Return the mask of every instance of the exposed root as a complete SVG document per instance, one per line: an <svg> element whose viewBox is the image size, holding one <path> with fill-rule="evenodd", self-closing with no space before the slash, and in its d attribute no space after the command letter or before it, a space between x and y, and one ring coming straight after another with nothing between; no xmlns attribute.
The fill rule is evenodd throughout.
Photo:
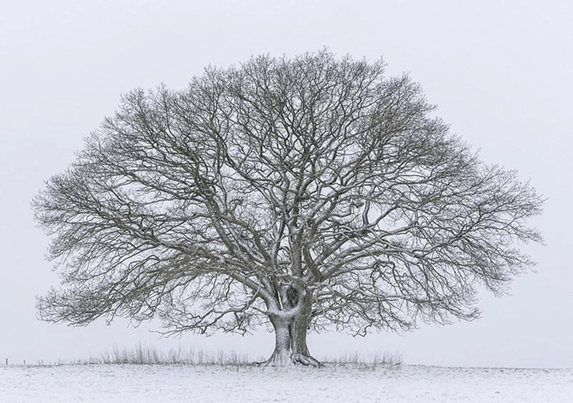
<svg viewBox="0 0 573 403"><path fill-rule="evenodd" d="M285 359L285 357L279 357L278 355L274 354L268 359L265 361L254 364L256 365L266 367L285 367L301 365L306 366L318 368L324 367L324 364L317 360L312 356L298 353L300 354L293 354L289 357Z"/></svg>
<svg viewBox="0 0 573 403"><path fill-rule="evenodd" d="M297 364L301 364L305 366L312 366L318 368L324 367L324 365L313 357L309 355L297 354L296 354L291 357L294 363Z"/></svg>

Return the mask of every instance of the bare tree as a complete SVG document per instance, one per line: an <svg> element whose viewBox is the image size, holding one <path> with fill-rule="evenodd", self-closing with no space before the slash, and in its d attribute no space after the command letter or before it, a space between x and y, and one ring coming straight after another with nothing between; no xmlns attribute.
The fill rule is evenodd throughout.
<svg viewBox="0 0 573 403"><path fill-rule="evenodd" d="M51 178L33 203L36 219L52 238L50 256L60 273L63 285L37 300L42 320L84 325L102 316L110 320L119 315L140 321L160 316L168 333L224 331L244 333L259 325L270 324L276 335L275 351L267 362L280 365L291 363L321 365L310 354L306 342L307 330L337 329L364 336L370 329L409 330L420 320L447 323L451 318L476 319L475 293L481 287L502 294L508 281L534 263L516 247L516 241L542 241L539 232L524 225L529 217L539 214L543 201L530 186L516 179L516 173L485 164L436 117L421 90L408 76L389 78L384 75L384 64L335 58L328 50L293 58L258 57L230 69L209 68L183 91L171 91L163 87L151 92L136 90L124 96L119 110L86 140L85 148L66 172Z"/></svg>

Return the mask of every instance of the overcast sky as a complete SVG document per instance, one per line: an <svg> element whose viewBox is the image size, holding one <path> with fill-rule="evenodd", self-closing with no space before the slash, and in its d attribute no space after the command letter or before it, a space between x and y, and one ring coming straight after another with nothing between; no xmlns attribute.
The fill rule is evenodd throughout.
<svg viewBox="0 0 573 403"><path fill-rule="evenodd" d="M292 56L326 47L339 56L347 54L373 61L383 56L390 76L408 72L424 89L430 102L438 105L438 115L451 125L451 129L480 151L482 160L516 170L548 199L544 214L532 223L543 231L548 246L523 246L538 263L537 270L514 281L510 297L497 298L481 293L482 319L469 323L458 323L445 327L423 325L418 331L400 336L380 332L361 340L330 334L311 336L308 347L319 358L358 351L364 354L400 351L407 363L435 365L573 367L573 273L571 262L573 218L571 214L573 159L573 1L489 0L482 1L334 0L201 0L82 0L0 0L0 362L9 357L11 362L87 358L114 347L147 343L163 348L174 346L245 351L257 357L272 353L272 336L265 334L244 338L184 336L181 340L165 340L148 331L154 326L131 329L124 321L108 327L99 322L81 329L37 321L34 298L59 282L45 258L48 239L33 223L29 202L49 177L67 168L88 134L116 109L120 95L137 87L148 89L163 83L174 89L182 88L207 65L230 66L259 54Z"/></svg>

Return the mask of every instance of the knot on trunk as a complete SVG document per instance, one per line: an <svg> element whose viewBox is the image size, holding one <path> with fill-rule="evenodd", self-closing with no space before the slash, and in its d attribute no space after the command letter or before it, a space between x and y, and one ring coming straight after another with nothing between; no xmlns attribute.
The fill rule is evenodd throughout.
<svg viewBox="0 0 573 403"><path fill-rule="evenodd" d="M289 308L292 308L297 306L299 302L298 300L299 298L299 292L294 286L290 285L289 285L286 290L286 298Z"/></svg>

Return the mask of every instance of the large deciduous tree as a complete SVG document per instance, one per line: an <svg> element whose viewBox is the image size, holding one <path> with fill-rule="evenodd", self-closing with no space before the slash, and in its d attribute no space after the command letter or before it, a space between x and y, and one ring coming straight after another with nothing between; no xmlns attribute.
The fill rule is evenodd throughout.
<svg viewBox="0 0 573 403"><path fill-rule="evenodd" d="M526 225L527 218L539 214L543 200L513 172L485 164L434 115L419 86L407 76L386 77L383 64L335 57L326 50L290 59L262 56L228 69L209 68L181 92L162 87L150 92L135 90L123 97L118 112L87 138L84 148L66 172L51 178L33 202L36 219L52 238L50 253L62 278L62 286L37 300L41 319L83 326L100 317L124 316L139 321L159 316L169 332L198 331L246 332L257 325L270 324L276 335L276 347L268 363L320 365L310 354L306 342L307 330L337 329L364 336L370 329L408 330L420 319L444 323L453 318L476 319L476 291L481 287L502 294L508 281L534 263L515 246L520 242L541 241L540 233Z"/></svg>

